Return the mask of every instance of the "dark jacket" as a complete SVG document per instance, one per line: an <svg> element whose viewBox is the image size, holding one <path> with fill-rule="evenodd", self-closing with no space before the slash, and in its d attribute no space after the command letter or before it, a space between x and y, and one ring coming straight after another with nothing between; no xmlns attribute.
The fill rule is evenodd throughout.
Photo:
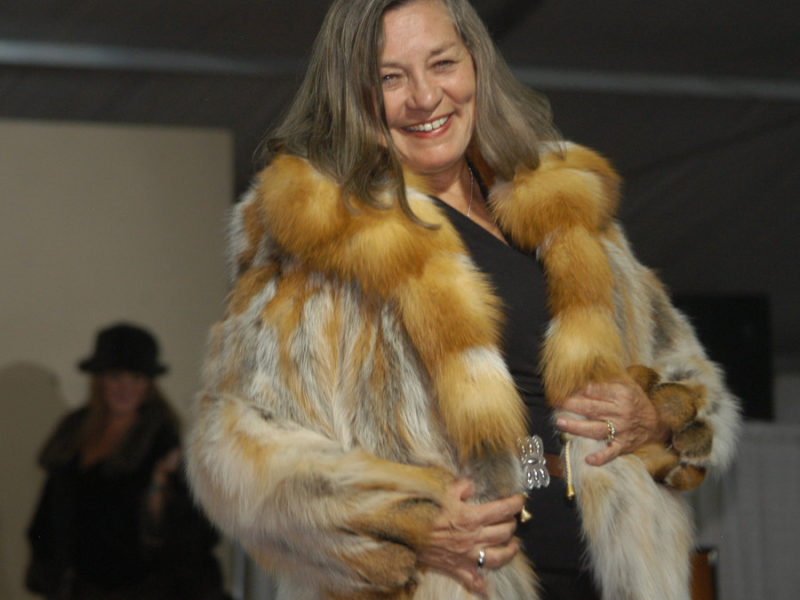
<svg viewBox="0 0 800 600"><path fill-rule="evenodd" d="M80 465L80 435L89 411L84 407L63 418L44 446L39 458L40 465L47 471L47 478L28 533L32 556L25 583L30 590L53 597L71 597L67 590L79 585L88 585L101 590L120 590L154 584L156 579L178 573L180 568L162 568L165 562L179 562L184 558L208 557L217 540L215 532L196 509L179 477L163 490L167 503L159 527L149 523L144 507L156 463L179 445L178 427L170 411L162 401L151 401L140 408L140 417L117 451L95 464L85 467ZM183 555L178 549L191 545L193 552ZM211 571L219 573L214 559Z"/></svg>

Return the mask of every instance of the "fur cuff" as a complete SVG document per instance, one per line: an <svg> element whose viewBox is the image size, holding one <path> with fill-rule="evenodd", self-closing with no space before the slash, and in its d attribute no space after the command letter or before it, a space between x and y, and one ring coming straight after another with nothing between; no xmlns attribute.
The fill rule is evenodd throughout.
<svg viewBox="0 0 800 600"><path fill-rule="evenodd" d="M705 468L695 463L709 455L712 445L712 432L708 424L698 419L698 408L703 405L706 391L704 386L673 382L663 382L660 375L653 369L639 365L629 367L628 372L647 395L657 410L661 423L668 427L671 433L669 447L658 444L646 444L636 451L655 480L682 491L693 489L702 483L705 475Z"/></svg>

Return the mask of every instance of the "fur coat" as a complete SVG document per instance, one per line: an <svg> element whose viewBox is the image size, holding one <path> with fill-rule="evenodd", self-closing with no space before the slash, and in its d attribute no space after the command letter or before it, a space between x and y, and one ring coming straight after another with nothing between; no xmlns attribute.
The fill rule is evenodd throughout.
<svg viewBox="0 0 800 600"><path fill-rule="evenodd" d="M407 195L415 215L439 228L426 229L411 222L398 208L379 210L359 204L357 213L346 210L337 186L299 157L279 156L261 173L255 186L235 208L231 234L234 283L225 317L212 330L196 421L188 443L189 471L195 494L214 522L244 545L262 567L279 579L279 599L471 598L455 580L416 565L416 551L424 544L446 488L458 476L474 479L479 502L522 491L515 441L526 433L524 409L498 347L502 310L486 277L476 269L461 239L433 201L408 181ZM675 489L695 486L707 468L724 468L732 456L739 415L735 400L727 393L717 368L707 360L686 319L672 307L658 279L635 260L615 217L619 177L602 157L584 148L569 144L544 156L537 170L519 172L512 182L492 182L490 210L504 234L519 247L539 254L547 280L551 318L542 352L543 379L549 402L556 408L567 395L592 380L636 380L648 391L674 433L671 447L620 457L603 467L588 467L583 458L604 442L575 438L569 459L592 569L608 599L688 599L688 560L693 537L687 505ZM508 566L486 573L490 599L536 599L535 575L520 554Z"/></svg>

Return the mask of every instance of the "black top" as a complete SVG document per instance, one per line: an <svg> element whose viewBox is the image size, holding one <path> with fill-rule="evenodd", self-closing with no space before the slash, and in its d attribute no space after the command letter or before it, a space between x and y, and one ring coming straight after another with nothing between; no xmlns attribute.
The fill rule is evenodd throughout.
<svg viewBox="0 0 800 600"><path fill-rule="evenodd" d="M149 570L147 553L142 543L141 528L144 496L149 485L156 462L179 444L177 433L173 428L164 426L157 434L150 449L136 468L126 472L112 471L106 468L106 461L102 460L88 467L81 467L78 457L70 466L68 476L73 478L75 485L75 515L78 537L74 549L74 567L79 577L108 589L129 585L144 579Z"/></svg>
<svg viewBox="0 0 800 600"><path fill-rule="evenodd" d="M552 423L552 412L546 402L538 367L543 337L549 318L546 303L546 284L540 265L534 256L505 244L479 225L445 203L437 199L461 237L478 268L490 278L496 295L502 300L505 321L503 330L502 349L505 360L515 384L527 408L531 433L539 435L543 440L546 453L559 454L561 449L560 435ZM517 529L527 555L538 569L574 569L580 567L583 548L577 509L574 502L566 500L564 479L552 478L548 488L531 491L526 506L533 517Z"/></svg>

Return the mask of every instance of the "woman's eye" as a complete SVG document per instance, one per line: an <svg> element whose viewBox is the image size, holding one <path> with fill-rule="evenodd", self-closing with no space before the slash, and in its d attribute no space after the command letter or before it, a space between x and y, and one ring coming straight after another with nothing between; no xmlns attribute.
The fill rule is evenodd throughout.
<svg viewBox="0 0 800 600"><path fill-rule="evenodd" d="M385 74L381 76L381 81L383 85L391 85L399 80L399 75L392 73L388 73L390 74Z"/></svg>
<svg viewBox="0 0 800 600"><path fill-rule="evenodd" d="M444 69L449 67L455 64L455 61L448 59L445 59L438 61L434 64L436 68Z"/></svg>

